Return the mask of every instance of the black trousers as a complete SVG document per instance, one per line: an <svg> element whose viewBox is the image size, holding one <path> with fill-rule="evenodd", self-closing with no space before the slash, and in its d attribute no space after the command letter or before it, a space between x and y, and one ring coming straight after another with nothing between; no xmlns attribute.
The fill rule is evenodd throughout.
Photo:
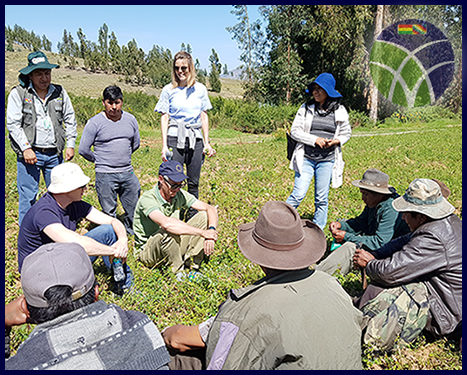
<svg viewBox="0 0 467 375"><path fill-rule="evenodd" d="M190 149L188 138L186 139L184 148L177 148L177 137L168 136L167 143L169 148L173 148L173 155L172 159L177 161L186 166L186 174L188 177L187 183L188 187L187 191L197 198L199 197L199 183L201 168L204 161L204 154L203 152L204 144L202 139L196 139L195 149Z"/></svg>

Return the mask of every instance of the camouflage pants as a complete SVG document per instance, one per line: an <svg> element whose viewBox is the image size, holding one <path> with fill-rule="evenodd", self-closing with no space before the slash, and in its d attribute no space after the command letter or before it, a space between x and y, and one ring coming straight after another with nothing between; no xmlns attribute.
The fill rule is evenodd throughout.
<svg viewBox="0 0 467 375"><path fill-rule="evenodd" d="M386 289L364 305L361 309L364 315L363 328L365 328L363 338L364 343L374 347L379 350L390 350L394 347L402 347L412 342L422 331L426 325L429 311L428 292L427 288L424 283L419 282Z"/></svg>

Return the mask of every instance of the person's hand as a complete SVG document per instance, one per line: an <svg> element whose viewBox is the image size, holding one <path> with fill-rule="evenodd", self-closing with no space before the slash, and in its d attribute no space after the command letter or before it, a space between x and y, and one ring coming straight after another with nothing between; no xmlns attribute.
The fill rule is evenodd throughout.
<svg viewBox="0 0 467 375"><path fill-rule="evenodd" d="M340 243L340 242L344 241L344 237L346 233L347 232L339 229L338 229L333 232L332 233L333 236L336 242Z"/></svg>
<svg viewBox="0 0 467 375"><path fill-rule="evenodd" d="M326 142L326 148L333 147L331 146L336 146L340 144L340 141L337 139L327 139Z"/></svg>
<svg viewBox="0 0 467 375"><path fill-rule="evenodd" d="M203 230L203 232L202 236L206 239L208 240L208 239L212 240L217 241L218 235L217 231L213 229L205 229L207 230Z"/></svg>
<svg viewBox="0 0 467 375"><path fill-rule="evenodd" d="M167 161L168 160L166 156L166 155L169 151L168 147L167 146L163 146L161 152L161 157L163 162Z"/></svg>
<svg viewBox="0 0 467 375"><path fill-rule="evenodd" d="M354 254L353 259L354 266L359 266L357 267L365 268L369 261L375 259L375 257L369 252L365 250L357 248Z"/></svg>
<svg viewBox="0 0 467 375"><path fill-rule="evenodd" d="M329 230L330 230L332 234L336 233L334 232L341 228L341 223L337 221L332 221L334 222L331 222L329 226Z"/></svg>
<svg viewBox="0 0 467 375"><path fill-rule="evenodd" d="M113 257L120 258L121 258L123 263L124 261L125 263L128 252L128 244L127 240L123 239L118 239L111 247L115 250L113 256Z"/></svg>
<svg viewBox="0 0 467 375"><path fill-rule="evenodd" d="M206 239L204 242L204 252L206 256L208 256L212 255L214 251L215 241L212 239Z"/></svg>
<svg viewBox="0 0 467 375"><path fill-rule="evenodd" d="M71 161L73 159L75 152L74 148L70 147L67 147L65 151L65 161Z"/></svg>
<svg viewBox="0 0 467 375"><path fill-rule="evenodd" d="M24 295L21 296L10 302L5 306L5 326L9 327L19 325L25 324L29 317L29 313L27 309L26 301Z"/></svg>
<svg viewBox="0 0 467 375"><path fill-rule="evenodd" d="M30 148L27 149L23 151L23 156L25 163L30 164L36 164L37 162L37 158L35 152Z"/></svg>
<svg viewBox="0 0 467 375"><path fill-rule="evenodd" d="M187 326L179 324L167 328L162 331L161 334L164 340L166 346L170 349L174 349L183 352L189 350L205 347L205 343L203 342L201 337L197 326Z"/></svg>
<svg viewBox="0 0 467 375"><path fill-rule="evenodd" d="M315 146L318 146L320 148L326 148L327 146L327 140L325 138L319 137L318 137L315 142Z"/></svg>
<svg viewBox="0 0 467 375"><path fill-rule="evenodd" d="M208 143L206 143L206 144L203 151L204 152L206 156L211 157L215 155L216 153L215 149L211 147L212 146Z"/></svg>

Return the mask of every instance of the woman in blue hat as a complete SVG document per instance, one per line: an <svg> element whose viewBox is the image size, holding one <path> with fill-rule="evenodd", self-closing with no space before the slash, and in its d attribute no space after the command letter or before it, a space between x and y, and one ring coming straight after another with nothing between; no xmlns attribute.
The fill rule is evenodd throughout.
<svg viewBox="0 0 467 375"><path fill-rule="evenodd" d="M315 211L313 222L323 229L327 222L328 200L328 195L331 182L333 187L339 187L342 183L343 162L342 157L341 146L349 140L351 135L351 130L348 113L345 108L340 102L342 96L335 88L335 79L331 73L322 73L309 85L306 91L310 96L309 100L300 107L292 124L291 135L297 142L295 149L290 162L290 168L295 171L295 178L293 190L286 202L297 208L305 197L313 177L315 184Z"/></svg>

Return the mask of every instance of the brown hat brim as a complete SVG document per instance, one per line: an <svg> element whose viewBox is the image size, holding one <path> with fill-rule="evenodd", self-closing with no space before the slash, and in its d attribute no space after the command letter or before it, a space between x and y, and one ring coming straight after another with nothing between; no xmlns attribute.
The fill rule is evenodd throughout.
<svg viewBox="0 0 467 375"><path fill-rule="evenodd" d="M353 182L352 180L352 185L367 190L383 194L392 194L396 191L395 190L392 186L388 185L387 187L379 187L372 185L366 184L361 180L354 180Z"/></svg>
<svg viewBox="0 0 467 375"><path fill-rule="evenodd" d="M259 244L253 237L253 231L255 227L255 223L242 224L239 228L238 239L238 245L245 257L254 263L271 269L288 270L293 270L305 268L315 263L322 258L326 249L326 239L323 231L315 224L311 221L306 219L302 219L304 235L304 241L300 246L292 250L273 250Z"/></svg>

